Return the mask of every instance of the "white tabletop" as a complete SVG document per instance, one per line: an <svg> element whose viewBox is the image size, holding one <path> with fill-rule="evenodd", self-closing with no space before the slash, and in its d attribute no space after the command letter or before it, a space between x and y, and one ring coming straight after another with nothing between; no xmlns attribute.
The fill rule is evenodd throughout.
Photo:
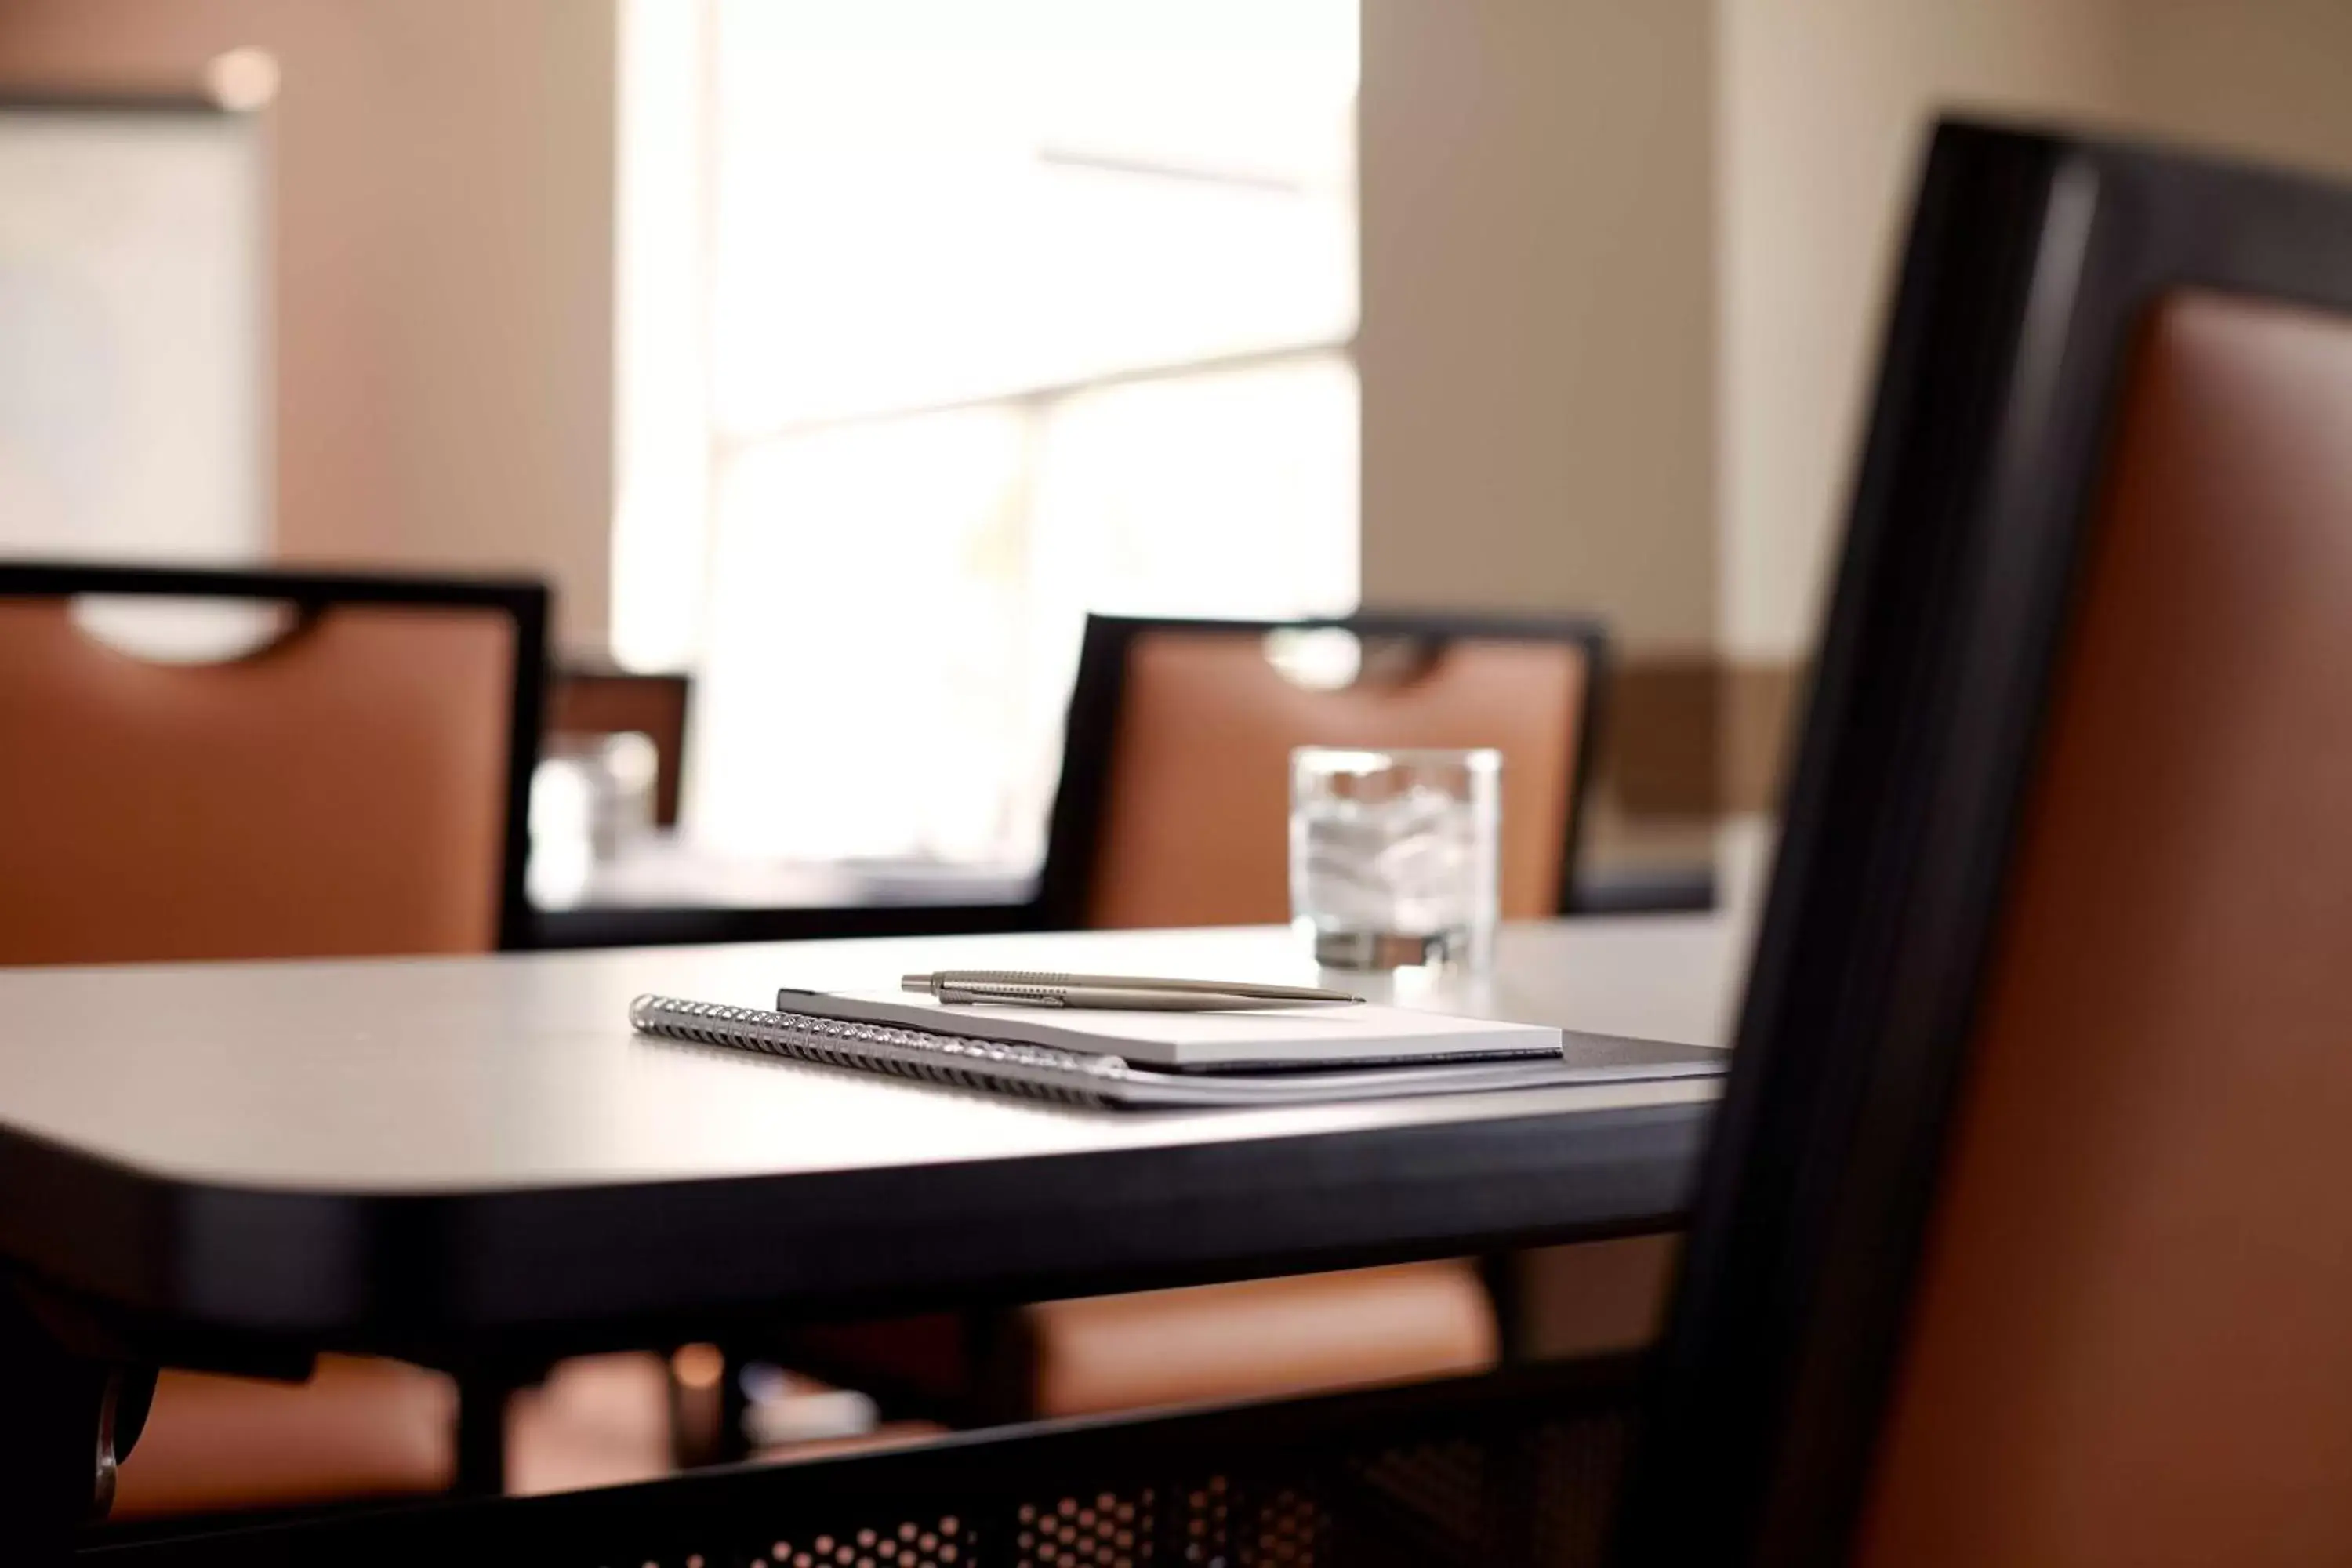
<svg viewBox="0 0 2352 1568"><path fill-rule="evenodd" d="M400 961L320 962L0 971L0 1126L176 1181L318 1191L421 1192L900 1165L1509 1114L1601 1103L1647 1103L1712 1095L1709 1082L1645 1084L1246 1112L1119 1114L1035 1106L651 1040L630 1032L625 1008L642 991L767 1007L778 987L887 988L909 969L998 965L1313 983L1317 974L1286 929L903 939ZM1689 1044L1720 1044L1735 977L1728 927L1714 917L1664 917L1509 927L1494 977L1378 991L1400 1004Z"/></svg>

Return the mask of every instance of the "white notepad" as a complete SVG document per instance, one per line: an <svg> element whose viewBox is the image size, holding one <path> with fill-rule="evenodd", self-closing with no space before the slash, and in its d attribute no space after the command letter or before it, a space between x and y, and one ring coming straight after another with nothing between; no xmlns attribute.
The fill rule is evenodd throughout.
<svg viewBox="0 0 2352 1568"><path fill-rule="evenodd" d="M1563 1034L1556 1027L1454 1016L1366 1004L1255 1011L1205 1012L1112 1011L945 1004L914 994L822 994L786 989L779 992L778 1010L995 1042L1010 1042L1108 1057L1165 1071L1217 1072L1488 1061L1560 1056Z"/></svg>

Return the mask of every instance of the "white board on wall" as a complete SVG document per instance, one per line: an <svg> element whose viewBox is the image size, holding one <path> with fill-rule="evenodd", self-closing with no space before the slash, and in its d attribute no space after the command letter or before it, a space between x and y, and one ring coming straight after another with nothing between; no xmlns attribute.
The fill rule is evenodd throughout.
<svg viewBox="0 0 2352 1568"><path fill-rule="evenodd" d="M266 188L261 138L252 118L195 104L0 102L0 557L236 562L265 553L269 529Z"/></svg>

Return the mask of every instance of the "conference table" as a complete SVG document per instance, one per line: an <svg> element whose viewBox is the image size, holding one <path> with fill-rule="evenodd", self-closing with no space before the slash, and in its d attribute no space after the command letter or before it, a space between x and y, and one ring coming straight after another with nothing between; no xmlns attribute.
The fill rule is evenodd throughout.
<svg viewBox="0 0 2352 1568"><path fill-rule="evenodd" d="M156 1364L297 1374L320 1349L383 1353L462 1371L509 1358L680 1342L763 1313L839 1319L1438 1257L1670 1227L1681 1214L1717 1080L1680 1079L1241 1111L1120 1113L1042 1106L635 1036L625 1008L643 991L764 1006L778 988L888 988L903 972L950 966L1046 968L1314 983L1319 976L1286 928L916 938L419 959L0 971L0 1253L15 1286L1 1296L0 1562L54 1552L88 1510L107 1440L131 1441ZM1397 1004L1705 1046L1725 1043L1748 939L1738 914L1540 922L1506 927L1489 976L1378 979L1374 993Z"/></svg>

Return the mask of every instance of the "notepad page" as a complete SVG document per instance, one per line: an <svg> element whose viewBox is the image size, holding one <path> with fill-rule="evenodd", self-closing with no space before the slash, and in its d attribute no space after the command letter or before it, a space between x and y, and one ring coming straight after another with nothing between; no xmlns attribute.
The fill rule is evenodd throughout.
<svg viewBox="0 0 2352 1568"><path fill-rule="evenodd" d="M781 1010L1120 1057L1135 1064L1179 1070L1236 1071L1498 1058L1559 1054L1562 1034L1555 1027L1465 1017L1371 1005L1227 1012L1125 1012L943 1004L915 994L815 994L786 989L777 998Z"/></svg>

